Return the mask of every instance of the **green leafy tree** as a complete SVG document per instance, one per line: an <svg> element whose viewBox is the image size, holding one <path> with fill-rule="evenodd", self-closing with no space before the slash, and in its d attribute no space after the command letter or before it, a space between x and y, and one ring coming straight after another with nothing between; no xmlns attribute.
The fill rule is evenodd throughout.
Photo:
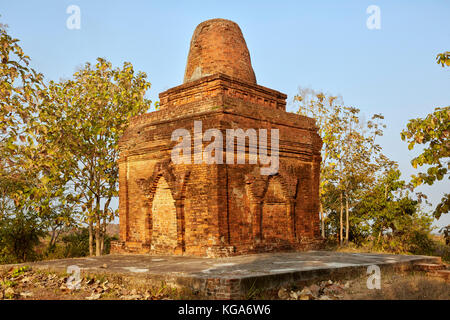
<svg viewBox="0 0 450 320"><path fill-rule="evenodd" d="M23 262L33 260L36 256L34 249L40 242L40 238L44 236L45 233L34 213L23 210L20 212L15 212L14 216L3 217L0 221L0 261L4 263L12 263Z"/></svg>
<svg viewBox="0 0 450 320"><path fill-rule="evenodd" d="M415 157L411 162L412 166L415 168L426 165L430 167L425 171L412 176L412 184L416 187L422 184L432 185L437 180L442 180L449 177L448 172L450 165L449 159L450 155L450 106L443 108L436 108L434 112L428 115L424 118L411 119L408 123L406 129L401 132L401 138L408 143L408 149L411 150L417 145L423 145L423 149L419 156ZM450 206L450 195L446 193L434 211L434 215L437 219L444 213L448 213Z"/></svg>
<svg viewBox="0 0 450 320"><path fill-rule="evenodd" d="M38 95L43 76L33 69L29 67L30 58L26 55L18 44L19 40L12 37L8 34L5 27L0 25L0 58L1 62L0 67L0 152L2 152L2 159L16 150L18 141L22 141L26 138L22 135L25 125L32 121L32 115L37 111L36 107L39 100ZM5 166L11 167L12 163L1 163Z"/></svg>
<svg viewBox="0 0 450 320"><path fill-rule="evenodd" d="M299 88L299 93L295 96L294 101L298 106L298 113L307 116L314 118L319 129L319 134L323 139L320 187L320 211L322 235L325 238L325 212L332 212L335 208L332 202L327 198L332 198L339 203L339 234L340 244L344 239L344 210L346 214L345 223L345 238L347 243L349 238L350 220L349 215L353 200L361 189L371 181L377 169L375 161L382 148L376 142L376 138L381 135L384 126L381 122L383 116L375 114L366 124L360 120L359 109L345 106L341 97L329 95L309 89Z"/></svg>
<svg viewBox="0 0 450 320"><path fill-rule="evenodd" d="M298 94L294 97L294 101L297 105L298 109L298 114L314 118L323 142L322 151L322 158L320 174L319 194L320 198L319 211L321 223L321 229L322 237L325 238L325 220L326 222L324 203L324 197L329 191L336 167L336 163L334 159L338 156L336 152L339 142L338 136L342 128L338 125L340 110L339 106L342 100L339 96L326 95L308 88L300 88Z"/></svg>
<svg viewBox="0 0 450 320"><path fill-rule="evenodd" d="M412 198L409 185L404 181L400 179L400 172L397 164L392 163L382 174L378 176L375 185L364 193L355 207L353 215L357 217L365 223L370 225L370 230L365 239L360 239L360 241L371 240L374 246L392 252L410 252L420 254L430 254L432 250L432 241L429 236L432 229L431 225L433 218L426 214L420 212L420 196L417 200Z"/></svg>
<svg viewBox="0 0 450 320"><path fill-rule="evenodd" d="M144 97L146 92L150 87L150 83L146 80L146 74L141 72L135 73L131 63L125 62L122 68L114 68L106 59L98 58L95 66L88 63L69 80L58 82L50 82L39 114L40 128L47 133L40 143L45 149L58 154L58 159L54 161L71 192L70 201L75 201L81 209L85 222L89 225L90 237L90 254L93 254L94 231L96 255L101 255L104 248L104 238L107 223L118 214L110 208L111 199L117 196L118 172L117 162L119 153L118 140L127 126L130 118L145 112L151 107L151 101Z"/></svg>
<svg viewBox="0 0 450 320"><path fill-rule="evenodd" d="M0 222L3 227L3 241L8 238L11 243L4 242L4 248L10 248L12 244L14 250L5 250L16 257L20 261L32 255L27 250L35 245L48 229L55 227L55 216L47 216L50 201L61 195L63 191L62 186L57 180L53 180L51 184L52 188L48 188L47 185L52 175L51 157L36 143L38 136L42 135L37 117L44 87L43 76L30 67L30 57L25 54L19 44L19 40L8 34L6 25L0 23L0 181ZM22 254L17 254L18 250L22 250ZM25 247L20 249L21 243Z"/></svg>
<svg viewBox="0 0 450 320"><path fill-rule="evenodd" d="M341 145L341 168L338 182L341 190L341 198L345 198L345 241L348 245L349 240L350 224L350 213L352 205L357 202L359 197L362 192L371 187L375 179L376 174L379 169L379 160L384 156L381 152L381 147L377 142L377 138L383 134L383 130L385 126L381 121L385 118L380 114L374 114L367 123L362 122L359 114L360 110L355 108L344 107L344 136ZM340 219L342 219L343 204L341 200ZM341 221L341 240L343 237L342 232L343 224Z"/></svg>
<svg viewBox="0 0 450 320"><path fill-rule="evenodd" d="M33 157L25 156L27 149L24 145L33 139L34 132L28 129L33 126L39 100L40 90L42 86L42 75L29 67L30 58L25 54L19 44L19 40L12 37L8 34L5 25L0 25L0 57L1 61L0 68L0 186L10 186L6 189L0 190L2 199L5 203L11 199L18 205L28 201L28 193L18 188L11 188L12 184L24 182L32 184L38 173Z"/></svg>

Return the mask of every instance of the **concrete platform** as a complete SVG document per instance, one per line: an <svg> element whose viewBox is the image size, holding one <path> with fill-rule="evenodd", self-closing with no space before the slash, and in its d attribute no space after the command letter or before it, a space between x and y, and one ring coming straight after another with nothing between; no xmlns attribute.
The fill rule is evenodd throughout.
<svg viewBox="0 0 450 320"><path fill-rule="evenodd" d="M30 263L26 263L35 269L59 272L66 272L68 266L75 265L80 267L82 275L95 275L102 274L139 286L160 286L162 282L175 287L185 287L206 295L213 299L236 299L244 297L252 289L266 289L275 288L291 283L307 282L331 279L335 280L345 278L350 279L366 273L368 265L378 265L382 271L393 270L412 270L417 263L440 263L440 257L362 253L350 253L319 251L303 252L273 253L238 256L223 258L207 258L175 256L127 255L110 255L99 257L93 257L53 260ZM13 265L0 265L1 269L9 268Z"/></svg>

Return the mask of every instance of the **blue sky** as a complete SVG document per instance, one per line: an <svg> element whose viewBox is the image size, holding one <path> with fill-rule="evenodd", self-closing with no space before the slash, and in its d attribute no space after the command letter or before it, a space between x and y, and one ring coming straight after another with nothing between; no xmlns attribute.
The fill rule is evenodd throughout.
<svg viewBox="0 0 450 320"><path fill-rule="evenodd" d="M0 6L1 22L9 25L9 33L21 40L20 44L32 60L32 66L44 74L47 79L57 80L70 77L77 67L88 61L94 62L97 57L105 57L117 67L125 61L132 62L136 70L146 72L152 85L149 95L152 100L158 100L158 93L182 83L190 39L197 24L211 18L225 18L235 21L240 25L247 43L258 83L286 93L290 103L299 85L342 95L346 104L356 107L368 118L374 113L383 113L388 127L380 141L386 154L400 164L403 179L409 180L409 176L416 171L408 163L417 153L408 150L399 133L406 125L408 119L425 116L437 107L450 105L450 68L445 69L435 64L436 53L450 50L450 0L424 1L409 0L301 1L253 1L249 0L205 1L122 1L104 0L90 1L64 0L44 1L3 0ZM78 5L81 10L81 30L69 30L66 26L67 15L66 10L69 5ZM366 26L367 15L366 10L369 5L379 5L381 16L381 30L369 30ZM436 204L450 185L447 180L429 187L419 188ZM438 220L437 225L450 224L450 213ZM288 103L288 110L293 111L292 105Z"/></svg>

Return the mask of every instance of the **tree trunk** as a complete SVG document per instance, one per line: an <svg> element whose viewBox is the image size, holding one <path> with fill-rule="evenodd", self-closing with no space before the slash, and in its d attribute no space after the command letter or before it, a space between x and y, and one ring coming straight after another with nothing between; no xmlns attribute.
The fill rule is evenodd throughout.
<svg viewBox="0 0 450 320"><path fill-rule="evenodd" d="M94 252L93 247L93 225L91 220L89 220L89 226L88 231L89 229L89 255L92 256L93 256Z"/></svg>
<svg viewBox="0 0 450 320"><path fill-rule="evenodd" d="M101 234L101 243L100 241L101 249L101 254L104 254L104 250L105 244L104 245L105 240L107 224L108 218L109 206L111 199L112 198L108 198L104 205L103 214L103 220Z"/></svg>
<svg viewBox="0 0 450 320"><path fill-rule="evenodd" d="M105 235L106 231L104 227L104 224L106 220L107 219L103 218L103 222L101 223L100 240L100 254L103 255L104 253L104 245Z"/></svg>
<svg viewBox="0 0 450 320"><path fill-rule="evenodd" d="M56 226L51 232L51 238L48 247L49 249L55 246L60 234L62 231L62 226Z"/></svg>
<svg viewBox="0 0 450 320"><path fill-rule="evenodd" d="M101 236L100 227L100 221L99 216L98 214L96 218L95 233L96 253L96 256L101 256L101 244L100 246L101 241L100 236Z"/></svg>
<svg viewBox="0 0 450 320"><path fill-rule="evenodd" d="M48 249L51 249L54 245L56 241L55 239L56 237L56 230L54 229L52 229L51 234L51 238L48 245Z"/></svg>
<svg viewBox="0 0 450 320"><path fill-rule="evenodd" d="M340 225L339 242L342 247L343 241L343 194L341 190L340 195Z"/></svg>
<svg viewBox="0 0 450 320"><path fill-rule="evenodd" d="M96 240L95 238L96 244L96 256L101 256L101 228L100 209L100 197L96 195L95 217L95 232Z"/></svg>
<svg viewBox="0 0 450 320"><path fill-rule="evenodd" d="M104 254L105 242L106 232L107 222L107 218L105 217L103 217L103 220L101 230L101 240L100 244L101 248L101 252L102 256Z"/></svg>
<svg viewBox="0 0 450 320"><path fill-rule="evenodd" d="M319 206L321 221L321 234L322 238L325 238L325 226L324 219L323 206L321 200Z"/></svg>
<svg viewBox="0 0 450 320"><path fill-rule="evenodd" d="M348 194L346 191L346 232L345 241L346 245L348 245L349 239L349 209L348 198Z"/></svg>
<svg viewBox="0 0 450 320"><path fill-rule="evenodd" d="M88 198L86 198L88 207L89 205L88 212L88 223L89 241L89 255L92 256L94 255L93 240L94 242L93 230L92 211L92 199Z"/></svg>

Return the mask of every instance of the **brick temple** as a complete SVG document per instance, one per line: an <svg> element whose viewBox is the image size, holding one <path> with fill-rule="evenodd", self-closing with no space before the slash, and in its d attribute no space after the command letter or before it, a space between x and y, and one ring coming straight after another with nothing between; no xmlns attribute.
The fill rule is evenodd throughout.
<svg viewBox="0 0 450 320"><path fill-rule="evenodd" d="M160 110L135 117L120 140L119 189L120 241L112 243L112 252L207 256L214 257L260 252L310 249L320 243L318 210L319 198L320 151L322 143L313 119L286 111L286 94L257 84L246 43L238 25L230 20L212 19L198 25L191 40L183 84L160 93ZM277 171L269 175L261 174L262 162L250 163L251 151L246 143L239 145L247 152L246 163L199 163L193 160L212 142L200 140L200 150L192 148L192 163L174 163L171 155L178 141L172 141L172 133L177 129L183 128L189 131L195 141L194 123L201 121L203 131L214 128L220 130L226 136L227 129L268 129L279 129L279 163ZM269 136L267 150L270 155L271 140ZM237 151L239 139L232 141Z"/></svg>

